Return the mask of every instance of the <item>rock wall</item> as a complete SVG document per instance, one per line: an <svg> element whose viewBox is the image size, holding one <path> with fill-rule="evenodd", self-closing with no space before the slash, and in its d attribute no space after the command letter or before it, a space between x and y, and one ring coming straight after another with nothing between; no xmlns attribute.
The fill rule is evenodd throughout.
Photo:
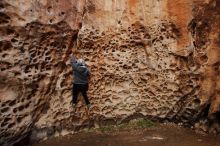
<svg viewBox="0 0 220 146"><path fill-rule="evenodd" d="M11 145L19 141L28 135L32 135L33 140L42 139L50 136L64 134L77 130L82 127L95 126L108 122L115 124L140 116L148 118L158 119L184 123L206 131L220 133L219 118L220 94L220 56L219 43L220 37L219 33L220 25L220 4L219 0L208 0L204 1L194 0L102 0L80 0L76 1L66 0L1 0L0 5L0 71L0 122L0 145ZM75 113L70 106L71 95L72 71L69 60L71 52L78 57L84 57L92 73L90 81L89 94L92 105L92 109L88 115L81 97Z"/></svg>

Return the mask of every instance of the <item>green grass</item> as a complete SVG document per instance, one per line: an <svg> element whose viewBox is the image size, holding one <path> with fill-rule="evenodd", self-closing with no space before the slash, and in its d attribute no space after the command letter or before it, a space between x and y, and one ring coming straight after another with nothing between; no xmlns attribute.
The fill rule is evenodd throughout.
<svg viewBox="0 0 220 146"><path fill-rule="evenodd" d="M156 125L157 124L152 121L147 119L139 118L140 119L135 119L130 121L127 123L120 124L118 125L110 125L100 126L99 129L96 129L102 131L100 132L105 132L118 131L123 130L138 129L147 128L151 127L156 126Z"/></svg>
<svg viewBox="0 0 220 146"><path fill-rule="evenodd" d="M144 128L152 127L155 126L155 123L150 120L140 119L136 122L137 127Z"/></svg>
<svg viewBox="0 0 220 146"><path fill-rule="evenodd" d="M107 126L102 126L97 130L100 130L102 132L109 132L117 130L117 127L113 125L105 125Z"/></svg>

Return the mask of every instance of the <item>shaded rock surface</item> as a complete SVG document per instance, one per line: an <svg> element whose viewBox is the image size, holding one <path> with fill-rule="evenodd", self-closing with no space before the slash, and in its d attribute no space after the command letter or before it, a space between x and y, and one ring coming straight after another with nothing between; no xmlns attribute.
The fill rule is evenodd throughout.
<svg viewBox="0 0 220 146"><path fill-rule="evenodd" d="M218 133L220 132L219 120L220 98L220 29L220 0L209 0L205 1L193 0L123 0L119 1L111 0L80 0L76 1L66 0L42 0L38 1L20 0L1 0L0 5L0 97L0 145L12 145L31 133L33 139L41 139L54 135L65 134L83 127L98 125L104 123L120 123L136 117L141 117L166 120L192 125L204 131ZM93 108L89 115L85 111L84 103L81 98L75 114L69 104L71 99L72 69L68 58L71 53L78 57L84 57L91 71L89 95Z"/></svg>

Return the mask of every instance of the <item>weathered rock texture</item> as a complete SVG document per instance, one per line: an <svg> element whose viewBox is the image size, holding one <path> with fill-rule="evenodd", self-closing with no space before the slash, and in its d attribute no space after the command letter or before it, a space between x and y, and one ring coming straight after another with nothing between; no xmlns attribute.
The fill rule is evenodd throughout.
<svg viewBox="0 0 220 146"><path fill-rule="evenodd" d="M219 118L220 100L220 0L209 0L203 1L195 0L100 0L2 0L0 3L0 85L0 145L10 145L19 141L31 133L33 138L41 139L53 135L64 134L69 131L73 131L88 125L97 125L103 122L121 123L134 117L141 116L149 118L162 119L189 124L206 131L220 133ZM89 115L85 111L84 102L80 100L75 114L70 106L71 95L72 71L68 57L72 53L86 60L91 72L89 95L93 108Z"/></svg>

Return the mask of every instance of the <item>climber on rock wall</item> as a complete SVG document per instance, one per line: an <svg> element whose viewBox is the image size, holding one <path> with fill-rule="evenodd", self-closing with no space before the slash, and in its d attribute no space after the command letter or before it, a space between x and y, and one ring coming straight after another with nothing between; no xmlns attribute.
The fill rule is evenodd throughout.
<svg viewBox="0 0 220 146"><path fill-rule="evenodd" d="M72 55L70 55L71 63L73 70L73 74L74 78L72 90L72 99L71 104L74 109L75 109L77 102L77 98L79 93L81 93L84 98L86 104L88 109L90 109L90 103L87 95L88 87L88 79L90 75L90 72L86 65L84 60L80 58L81 59L76 60L76 58Z"/></svg>

